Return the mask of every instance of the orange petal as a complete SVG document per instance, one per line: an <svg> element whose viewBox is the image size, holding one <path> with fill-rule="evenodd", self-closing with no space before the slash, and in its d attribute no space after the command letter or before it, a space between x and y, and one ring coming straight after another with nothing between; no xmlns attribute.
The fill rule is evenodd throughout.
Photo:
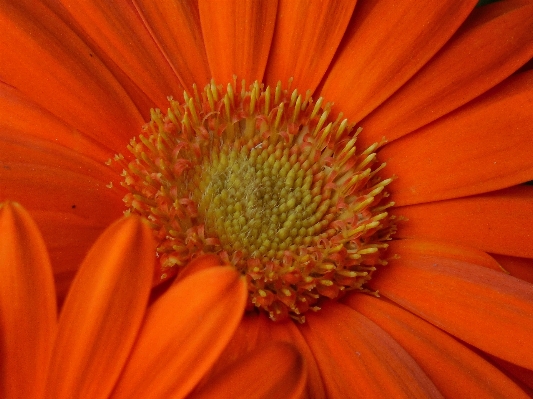
<svg viewBox="0 0 533 399"><path fill-rule="evenodd" d="M108 228L89 252L73 283L60 316L58 336L54 348L48 383L48 397L56 399L65 398L108 398L128 357L139 330L145 313L153 277L155 245L149 225L135 217L128 217L118 221Z"/></svg>
<svg viewBox="0 0 533 399"><path fill-rule="evenodd" d="M530 396L528 397L533 397L533 370L529 370L515 365L513 364L494 357L489 357L491 362L495 364L499 368L504 371L510 376L516 380L521 386Z"/></svg>
<svg viewBox="0 0 533 399"><path fill-rule="evenodd" d="M179 84L175 74L146 29L135 8L128 2L108 2L103 0L87 2L82 2L70 0L62 0L61 2L77 25L81 28L78 33L82 39L90 45L127 90L130 97L134 99L145 118L149 118L149 108L156 106L163 109L168 107L167 95L180 95L183 91Z"/></svg>
<svg viewBox="0 0 533 399"><path fill-rule="evenodd" d="M52 272L45 245L37 227L29 215L18 203L8 203L0 204L0 323L1 338L0 343L1 362L0 371L0 398L37 398L42 396L46 379L46 373L51 353L56 330L57 315Z"/></svg>
<svg viewBox="0 0 533 399"><path fill-rule="evenodd" d="M214 254L205 254L199 256L195 258L185 267L179 273L176 279L173 284L176 284L180 282L184 279L200 271L214 267L223 266L224 264L220 257Z"/></svg>
<svg viewBox="0 0 533 399"><path fill-rule="evenodd" d="M359 313L339 303L328 303L318 314L308 314L306 324L300 328L316 358L324 380L328 398L345 398L355 396L365 398L386 398L441 397L436 388L408 353L384 331L371 321Z"/></svg>
<svg viewBox="0 0 533 399"><path fill-rule="evenodd" d="M23 1L4 3L0 9L0 24L3 28L3 33L0 37L0 51L2 58L0 65L0 80L16 88L45 109L51 112L79 131L99 142L105 147L117 150L122 148L143 123L143 119L131 100L112 74L92 51L60 18L56 16L41 2ZM53 139L53 132L49 132L49 137Z"/></svg>
<svg viewBox="0 0 533 399"><path fill-rule="evenodd" d="M343 36L357 1L353 0L309 2L305 0L279 0L276 24L264 80L268 85L276 85L279 80L285 85L290 78L294 78L292 86L304 93L308 90L314 91L326 71Z"/></svg>
<svg viewBox="0 0 533 399"><path fill-rule="evenodd" d="M505 274L483 267L444 256L426 255L423 248L419 248L415 240L392 241L390 248L391 252L399 255L399 259L393 259L374 276L370 282L371 289L379 290L379 294L395 302L404 308L469 344L493 355L526 368L533 368L533 344L531 340L531 332L533 328L533 285Z"/></svg>
<svg viewBox="0 0 533 399"><path fill-rule="evenodd" d="M352 308L360 312L381 327L397 341L416 361L437 387L444 397L455 398L463 397L476 398L529 398L526 394L510 379L490 363L450 336L439 329L406 311L383 300L367 295L356 294L348 297L347 302Z"/></svg>
<svg viewBox="0 0 533 399"><path fill-rule="evenodd" d="M212 77L221 85L233 81L233 75L237 75L237 80L245 79L249 84L256 80L262 81L271 45L276 17L277 0L231 0L220 2L209 0L199 0L199 6L202 30Z"/></svg>
<svg viewBox="0 0 533 399"><path fill-rule="evenodd" d="M469 197L437 202L413 205L398 208L393 211L409 220L399 223L397 237L404 238L416 238L438 240L474 247L489 252L513 256L533 258L533 247L530 240L531 228L533 224L533 186L518 186L491 193Z"/></svg>
<svg viewBox="0 0 533 399"><path fill-rule="evenodd" d="M305 360L308 375L306 389L306 397L316 399L324 399L326 398L321 376L314 357L307 344L294 322L290 321L280 322L273 322L267 318L263 312L258 314L250 312L245 315L234 334L231 340L211 370L209 374L205 376L197 388L201 390L205 384L210 384L213 377L224 372L228 367L232 367L234 363L240 359L244 358L260 348L267 346L274 341L285 342L289 343L295 347Z"/></svg>
<svg viewBox="0 0 533 399"><path fill-rule="evenodd" d="M327 100L335 102L335 108L354 121L360 120L385 100L421 68L448 40L461 24L475 5L476 0L436 2L426 1L370 0L358 4L347 30L342 44L333 61L332 67L321 93Z"/></svg>
<svg viewBox="0 0 533 399"><path fill-rule="evenodd" d="M506 270L513 276L521 279L533 284L533 259L527 258L514 257L496 254L491 254L494 259Z"/></svg>
<svg viewBox="0 0 533 399"><path fill-rule="evenodd" d="M387 171L399 177L390 184L390 189L394 194L394 201L399 205L426 202L476 194L500 189L530 180L533 176L533 141L531 137L533 133L533 119L531 111L533 103L533 71L529 71L514 76L468 104L413 133L386 145L379 153L380 160L387 162Z"/></svg>
<svg viewBox="0 0 533 399"><path fill-rule="evenodd" d="M294 347L285 343L276 343L259 349L247 356L243 360L238 362L210 381L206 387L190 397L195 399L206 398L234 398L239 397L252 399L269 398L301 398L305 386L306 376L306 370L305 363L302 357Z"/></svg>
<svg viewBox="0 0 533 399"><path fill-rule="evenodd" d="M243 315L247 294L245 282L232 267L215 267L194 274L173 286L149 309L144 325L134 349L114 393L114 397L120 398L145 397L156 398L185 397L213 365L229 341Z"/></svg>
<svg viewBox="0 0 533 399"><path fill-rule="evenodd" d="M523 0L511 0L476 8L455 36L408 82L404 85L376 110L360 122L364 129L363 146L378 142L385 136L389 142L394 140L452 111L488 90L509 76L533 56L533 4L525 4Z"/></svg>
<svg viewBox="0 0 533 399"><path fill-rule="evenodd" d="M136 7L148 30L178 77L182 85L186 90L190 90L194 83L202 87L208 83L211 77L201 30L197 0L163 1L133 0Z"/></svg>

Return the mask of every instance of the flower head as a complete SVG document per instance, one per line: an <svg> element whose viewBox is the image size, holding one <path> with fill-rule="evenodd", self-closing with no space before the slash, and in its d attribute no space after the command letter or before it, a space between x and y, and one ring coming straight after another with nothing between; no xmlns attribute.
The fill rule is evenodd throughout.
<svg viewBox="0 0 533 399"><path fill-rule="evenodd" d="M158 279L182 269L178 278L196 270L188 262L198 255L213 252L201 266L228 264L246 277L249 302L277 320L303 313L305 301L322 308L320 312L307 311L302 325L289 319L273 324L264 313L246 312L229 343L194 389L207 389L218 373L246 359L266 343L280 339L297 347L305 361L309 397L415 397L419 396L526 397L531 393L533 315L530 231L533 209L531 186L522 184L533 179L531 114L533 75L529 61L533 55L533 4L524 0L509 0L475 8L475 1L444 2L376 0L310 2L302 1L135 1L131 3L64 2L60 4L7 2L0 12L5 32L0 38L1 122L2 197L20 201L36 219L49 249L57 282L66 287L80 260L100 232L127 207L148 219L157 241ZM122 152L126 172L122 177L103 162ZM271 200L289 210L276 222L269 206ZM132 143L130 156L123 150L150 117L143 137ZM202 302L210 290L208 283L193 296ZM293 79L290 91L273 89ZM375 296L359 292L359 287L380 294ZM315 196L323 196L313 209ZM399 228L391 237L392 223Z"/></svg>

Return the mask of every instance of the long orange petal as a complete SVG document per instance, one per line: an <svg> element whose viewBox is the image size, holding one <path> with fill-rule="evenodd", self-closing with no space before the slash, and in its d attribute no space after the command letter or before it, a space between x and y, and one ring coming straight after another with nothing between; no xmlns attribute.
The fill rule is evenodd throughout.
<svg viewBox="0 0 533 399"><path fill-rule="evenodd" d="M300 328L316 358L323 377L328 398L380 398L435 398L442 397L436 388L408 353L384 331L363 315L340 303L334 303L325 305L318 314L309 314L305 325Z"/></svg>
<svg viewBox="0 0 533 399"><path fill-rule="evenodd" d="M114 392L115 398L130 398L134 397L155 398L184 397L189 393L213 365L229 341L243 315L247 294L245 282L232 267L215 267L194 274L173 286L155 302L149 310L137 342L126 367Z"/></svg>
<svg viewBox="0 0 533 399"><path fill-rule="evenodd" d="M381 327L397 341L416 361L427 374L443 395L450 398L466 397L473 398L520 398L527 399L528 397L514 382L490 363L450 336L439 329L406 311L383 300L367 295L350 295L346 302L354 309L360 312Z"/></svg>
<svg viewBox="0 0 533 399"><path fill-rule="evenodd" d="M443 115L450 112L493 87L509 76L533 56L533 4L528 4L523 0L511 0L476 8L458 32L411 80L404 85L376 110L360 122L364 132L361 136L363 146L378 142L385 136L389 142L439 118Z"/></svg>
<svg viewBox="0 0 533 399"><path fill-rule="evenodd" d="M259 349L247 356L242 361L238 362L210 381L205 388L190 396L190 399L225 398L235 398L239 397L253 399L260 399L279 398L294 399L301 398L305 386L306 376L306 369L304 359L293 346L285 343L275 343Z"/></svg>
<svg viewBox="0 0 533 399"><path fill-rule="evenodd" d="M48 399L72 398L107 398L114 386L130 352L137 335L146 310L154 272L155 244L152 231L147 223L135 217L121 219L108 228L89 252L76 277L66 300L60 316L58 336L54 348L48 383Z"/></svg>
<svg viewBox="0 0 533 399"><path fill-rule="evenodd" d="M233 81L233 75L236 75L239 82L244 78L249 84L256 80L262 81L271 45L276 17L277 0L231 0L219 2L208 0L199 0L199 6L202 30L212 77L220 84L225 84Z"/></svg>
<svg viewBox="0 0 533 399"><path fill-rule="evenodd" d="M53 113L78 131L100 142L102 146L119 151L143 123L143 118L127 94L104 64L84 42L58 17L41 2L23 1L5 1L0 8L0 24L3 28L0 37L0 51L2 58L0 65L0 80L18 89L38 104ZM49 135L53 139L53 131Z"/></svg>
<svg viewBox="0 0 533 399"><path fill-rule="evenodd" d="M133 1L148 30L178 77L180 82L187 91L191 90L193 83L201 87L208 83L211 77L201 30L197 0L164 1L138 0Z"/></svg>
<svg viewBox="0 0 533 399"><path fill-rule="evenodd" d="M0 398L41 398L46 380L46 374L55 336L57 319L55 296L52 273L45 245L37 227L27 212L18 203L8 203L0 204L0 329L1 333L0 346Z"/></svg>
<svg viewBox="0 0 533 399"><path fill-rule="evenodd" d="M145 118L149 118L149 109L156 106L165 110L168 106L167 95L180 95L183 91L175 74L146 29L135 8L128 2L109 2L102 0L87 2L82 2L70 0L60 0L80 29L76 32L90 45L127 90L130 97L134 99Z"/></svg>
<svg viewBox="0 0 533 399"><path fill-rule="evenodd" d="M395 302L406 309L471 345L493 355L526 368L533 368L533 344L531 338L533 327L533 285L511 276L469 263L434 255L426 255L422 248L418 247L416 240L401 240L391 242L391 252L399 255L399 259L393 259L374 276L370 282L371 289L379 290L379 294Z"/></svg>
<svg viewBox="0 0 533 399"><path fill-rule="evenodd" d="M380 160L387 162L387 171L399 177L390 184L390 189L394 194L394 201L399 205L427 202L476 194L501 189L533 179L533 141L531 137L533 133L533 117L531 111L533 104L533 71L528 71L511 77L488 92L462 107L417 131L387 145L379 152Z"/></svg>
<svg viewBox="0 0 533 399"><path fill-rule="evenodd" d="M423 204L412 205L398 208L394 210L397 215L401 215L409 220L398 224L397 237L439 240L457 244L470 246L488 252L520 257L533 258L533 248L530 237L533 220L533 186L518 186L491 193L469 197Z"/></svg>
<svg viewBox="0 0 533 399"><path fill-rule="evenodd" d="M309 2L305 0L279 0L276 24L270 53L265 74L265 83L275 86L279 80L285 85L290 78L294 78L292 86L304 93L308 90L314 91L326 71L343 36L355 6L355 0Z"/></svg>
<svg viewBox="0 0 533 399"><path fill-rule="evenodd" d="M496 254L491 254L494 259L506 270L513 276L521 279L533 284L533 259L527 258L514 257Z"/></svg>
<svg viewBox="0 0 533 399"><path fill-rule="evenodd" d="M335 102L335 108L353 121L358 121L378 106L411 77L440 49L458 28L477 2L473 0L437 2L402 0L369 0L358 4L338 52L333 61L332 67L321 93L327 100Z"/></svg>

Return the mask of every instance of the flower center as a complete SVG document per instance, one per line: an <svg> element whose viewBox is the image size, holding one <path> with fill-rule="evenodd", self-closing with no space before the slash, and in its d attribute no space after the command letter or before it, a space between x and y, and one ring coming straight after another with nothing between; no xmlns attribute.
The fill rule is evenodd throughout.
<svg viewBox="0 0 533 399"><path fill-rule="evenodd" d="M150 221L159 242L157 253L159 261L158 280L168 279L199 254L214 252L248 278L249 306L265 310L274 321L290 317L303 321L306 310L318 310L322 299L338 297L348 290L362 290L377 265L386 263L383 253L395 228L386 210L394 204L385 200L388 195L384 189L392 179L382 180L377 174L386 165L377 163L375 151L377 143L362 151L355 149L357 131L340 115L336 120L330 119L330 104L293 91L284 90L279 83L274 90L256 82L247 90L243 81L241 93L237 95L235 82L224 88L211 83L201 93L194 86L194 96L184 95L184 104L170 99L170 108L165 116L158 110L152 112L151 121L143 127L146 134L133 139L128 147L133 156L130 161L120 154L114 158L124 167L122 185L129 191L124 200L130 213L140 214Z"/></svg>

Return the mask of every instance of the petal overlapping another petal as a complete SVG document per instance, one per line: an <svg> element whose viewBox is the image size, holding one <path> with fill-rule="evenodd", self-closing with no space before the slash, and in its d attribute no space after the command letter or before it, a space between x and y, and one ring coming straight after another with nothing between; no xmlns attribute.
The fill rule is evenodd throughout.
<svg viewBox="0 0 533 399"><path fill-rule="evenodd" d="M67 398L106 398L111 392L127 360L143 320L149 297L154 270L154 262L155 244L151 230L147 223L136 217L129 217L118 221L108 228L91 249L79 270L61 312L58 333L51 362L47 391L48 397L56 399Z"/></svg>

